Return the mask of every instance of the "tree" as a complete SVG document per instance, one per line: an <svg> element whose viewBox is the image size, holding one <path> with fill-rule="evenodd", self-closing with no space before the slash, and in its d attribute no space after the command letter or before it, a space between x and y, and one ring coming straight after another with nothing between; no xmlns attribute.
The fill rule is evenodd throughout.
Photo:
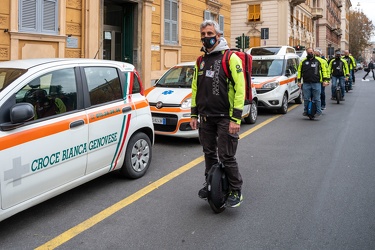
<svg viewBox="0 0 375 250"><path fill-rule="evenodd" d="M350 11L349 16L349 48L352 54L355 58L359 59L362 51L371 46L370 39L373 34L374 34L375 28L374 24L372 22L363 12L354 10L355 11Z"/></svg>

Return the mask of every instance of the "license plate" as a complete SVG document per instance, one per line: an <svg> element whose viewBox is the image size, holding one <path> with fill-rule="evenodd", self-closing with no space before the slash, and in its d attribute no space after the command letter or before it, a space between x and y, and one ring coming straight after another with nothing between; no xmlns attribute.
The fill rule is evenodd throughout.
<svg viewBox="0 0 375 250"><path fill-rule="evenodd" d="M160 124L165 125L166 123L166 119L164 118L156 117L152 117L152 122L155 124Z"/></svg>

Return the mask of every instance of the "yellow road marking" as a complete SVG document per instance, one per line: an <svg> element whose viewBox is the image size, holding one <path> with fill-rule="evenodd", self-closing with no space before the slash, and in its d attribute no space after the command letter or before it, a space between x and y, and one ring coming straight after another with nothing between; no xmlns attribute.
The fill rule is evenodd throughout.
<svg viewBox="0 0 375 250"><path fill-rule="evenodd" d="M156 181L109 207L105 209L93 216L79 224L73 227L59 235L42 245L36 248L37 250L52 249L56 248L61 245L73 238L79 234L87 230L110 216L141 198L156 189L178 176L187 171L191 169L199 164L205 160L203 155L186 164ZM250 129L240 134L240 139L245 137L280 117L282 115L277 115L272 117ZM288 109L291 110L295 108L300 105L294 105Z"/></svg>

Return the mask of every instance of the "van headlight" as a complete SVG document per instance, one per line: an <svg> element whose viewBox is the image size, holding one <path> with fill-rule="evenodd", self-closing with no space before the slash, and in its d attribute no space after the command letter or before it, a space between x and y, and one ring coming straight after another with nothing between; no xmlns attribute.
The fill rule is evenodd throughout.
<svg viewBox="0 0 375 250"><path fill-rule="evenodd" d="M191 107L191 98L188 98L184 99L181 105L181 108L184 109L190 109Z"/></svg>
<svg viewBox="0 0 375 250"><path fill-rule="evenodd" d="M278 81L273 81L275 82L270 82L263 85L263 88L270 89L272 89L276 88L280 85Z"/></svg>

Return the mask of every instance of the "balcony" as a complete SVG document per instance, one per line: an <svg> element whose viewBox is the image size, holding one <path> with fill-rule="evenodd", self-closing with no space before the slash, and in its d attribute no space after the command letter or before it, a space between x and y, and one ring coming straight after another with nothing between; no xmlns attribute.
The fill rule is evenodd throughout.
<svg viewBox="0 0 375 250"><path fill-rule="evenodd" d="M312 19L315 20L316 20L323 17L323 8L318 7L314 7L314 9L313 7L311 12L312 16Z"/></svg>
<svg viewBox="0 0 375 250"><path fill-rule="evenodd" d="M293 6L297 6L298 5L306 2L306 0L291 0L291 5Z"/></svg>
<svg viewBox="0 0 375 250"><path fill-rule="evenodd" d="M342 35L342 31L341 28L337 28L334 32L336 35L341 36Z"/></svg>

